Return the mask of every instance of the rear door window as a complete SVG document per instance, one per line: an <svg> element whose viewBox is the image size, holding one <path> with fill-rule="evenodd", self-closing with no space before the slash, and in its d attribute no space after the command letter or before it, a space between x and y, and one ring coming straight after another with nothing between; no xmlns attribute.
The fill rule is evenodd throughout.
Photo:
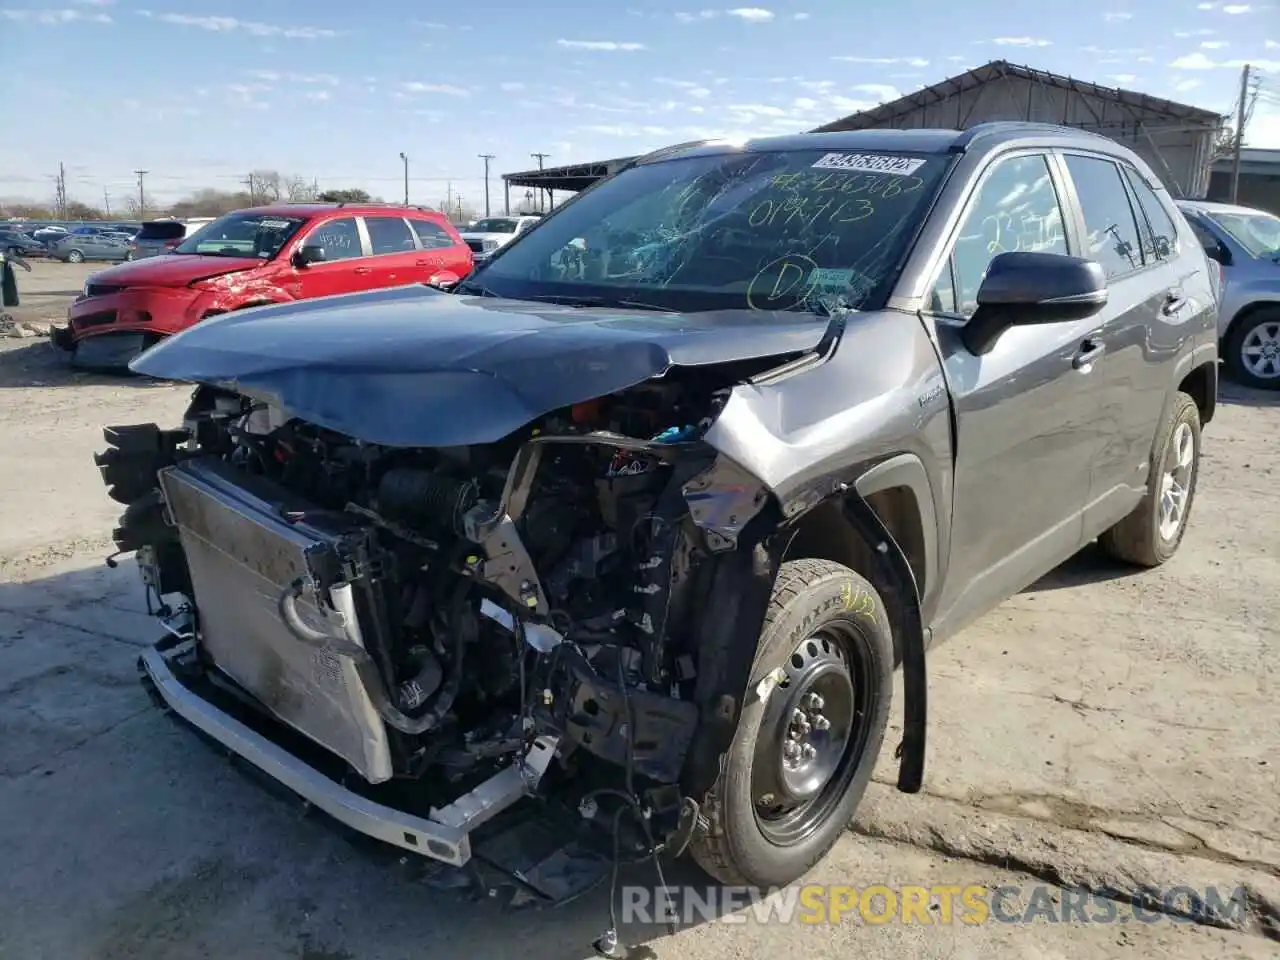
<svg viewBox="0 0 1280 960"><path fill-rule="evenodd" d="M1145 265L1137 221L1118 165L1109 159L1068 153L1064 159L1074 185L1085 223L1085 234L1082 255L1100 262L1109 280L1127 276Z"/></svg>
<svg viewBox="0 0 1280 960"><path fill-rule="evenodd" d="M140 241L157 241L180 240L186 236L186 227L183 223L172 221L144 224L138 233L136 239Z"/></svg>
<svg viewBox="0 0 1280 960"><path fill-rule="evenodd" d="M402 254L412 252L416 249L412 234L404 219L399 217L386 217L366 216L364 220L369 234L372 255Z"/></svg>
<svg viewBox="0 0 1280 960"><path fill-rule="evenodd" d="M454 246L456 242L452 236L439 224L429 220L415 219L409 221L423 249L440 249Z"/></svg>
<svg viewBox="0 0 1280 960"><path fill-rule="evenodd" d="M1168 260L1176 253L1178 233L1175 224L1156 193L1134 169L1125 166L1124 173L1143 213L1139 220L1139 228L1142 239L1144 257L1148 260Z"/></svg>

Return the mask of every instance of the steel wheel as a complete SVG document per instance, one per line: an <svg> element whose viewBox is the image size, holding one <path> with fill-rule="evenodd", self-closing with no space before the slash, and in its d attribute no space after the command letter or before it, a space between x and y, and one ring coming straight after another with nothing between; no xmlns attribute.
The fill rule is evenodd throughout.
<svg viewBox="0 0 1280 960"><path fill-rule="evenodd" d="M773 843L785 847L801 842L824 823L844 795L856 769L870 731L869 718L864 706L869 701L867 658L857 633L843 622L829 622L798 646L783 666L785 679L779 682L759 731L752 766L752 790L757 824L762 834Z"/></svg>

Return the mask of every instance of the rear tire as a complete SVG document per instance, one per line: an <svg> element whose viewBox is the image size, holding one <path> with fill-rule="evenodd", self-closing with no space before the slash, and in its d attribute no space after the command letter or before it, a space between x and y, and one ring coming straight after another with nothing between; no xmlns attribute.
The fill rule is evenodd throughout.
<svg viewBox="0 0 1280 960"><path fill-rule="evenodd" d="M1185 534L1195 494L1200 456L1201 424L1198 406L1188 394L1177 393L1169 419L1164 426L1153 459L1147 494L1131 513L1099 537L1099 546L1111 557L1143 567L1154 567L1164 563L1175 554Z"/></svg>
<svg viewBox="0 0 1280 960"><path fill-rule="evenodd" d="M71 250L67 255L67 262L78 264L83 262L85 258L82 252L78 250Z"/></svg>
<svg viewBox="0 0 1280 960"><path fill-rule="evenodd" d="M716 782L700 806L709 829L696 835L689 851L700 867L720 883L768 888L792 883L822 859L846 830L870 780L883 742L893 690L894 646L883 602L869 582L845 566L823 560L799 559L782 565L761 634L737 730ZM762 701L756 688L771 675L783 677Z"/></svg>
<svg viewBox="0 0 1280 960"><path fill-rule="evenodd" d="M1280 389L1280 308L1264 307L1255 310L1233 324L1225 340L1223 353L1228 372L1234 381L1245 386L1274 390Z"/></svg>

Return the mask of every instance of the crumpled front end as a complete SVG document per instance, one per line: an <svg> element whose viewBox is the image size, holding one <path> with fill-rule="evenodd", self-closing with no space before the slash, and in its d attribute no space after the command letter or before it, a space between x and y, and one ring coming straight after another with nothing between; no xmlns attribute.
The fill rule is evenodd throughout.
<svg viewBox="0 0 1280 960"><path fill-rule="evenodd" d="M115 535L120 551L136 550L149 595L167 624L169 636L141 661L149 682L170 709L317 806L371 836L456 866L472 857L473 833L491 830L524 801L570 830L570 842L599 848L587 861L606 865L619 809L645 809L647 830L681 848L697 825L696 808L684 786L699 729L720 706L703 698L705 608L698 600L750 525L775 507L764 487L700 440L743 370L733 365L686 371L543 416L498 442L446 448L385 447L332 431L226 389L200 388L182 429L116 428L98 463L113 496L129 506ZM528 842L505 842L504 850L530 850Z"/></svg>

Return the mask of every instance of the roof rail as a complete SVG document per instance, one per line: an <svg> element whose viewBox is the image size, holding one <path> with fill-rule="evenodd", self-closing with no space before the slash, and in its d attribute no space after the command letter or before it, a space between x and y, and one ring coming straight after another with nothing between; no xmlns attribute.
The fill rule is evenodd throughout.
<svg viewBox="0 0 1280 960"><path fill-rule="evenodd" d="M1109 139L1093 131L1078 127L1038 121L1006 120L983 121L965 130L957 141L956 147L962 149L978 138L1001 133L1028 132L1086 135L1101 139Z"/></svg>

